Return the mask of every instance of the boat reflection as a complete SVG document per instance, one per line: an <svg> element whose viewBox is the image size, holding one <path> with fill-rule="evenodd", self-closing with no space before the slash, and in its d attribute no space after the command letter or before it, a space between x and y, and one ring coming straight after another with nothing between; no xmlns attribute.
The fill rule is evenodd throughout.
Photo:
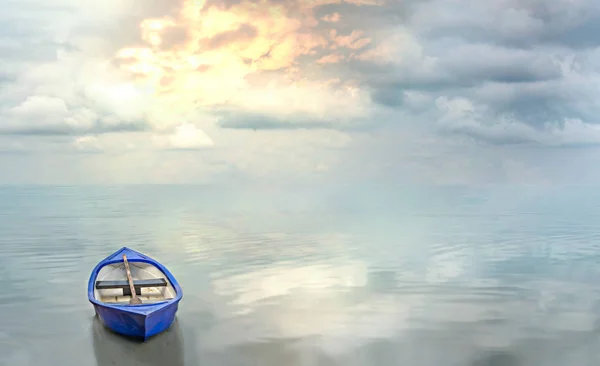
<svg viewBox="0 0 600 366"><path fill-rule="evenodd" d="M132 366L136 365L177 366L184 366L184 356L183 337L177 319L168 330L150 339L145 343L118 335L106 328L96 316L93 319L92 331L93 345L96 361L98 366L117 365L125 365Z"/></svg>
<svg viewBox="0 0 600 366"><path fill-rule="evenodd" d="M483 355L476 359L470 366L521 366L522 364L518 357L514 354L510 352L506 351L488 351Z"/></svg>

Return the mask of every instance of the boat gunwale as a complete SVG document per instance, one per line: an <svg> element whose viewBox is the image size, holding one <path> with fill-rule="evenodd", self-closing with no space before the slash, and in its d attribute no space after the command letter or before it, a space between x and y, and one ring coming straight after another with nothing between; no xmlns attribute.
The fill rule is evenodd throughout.
<svg viewBox="0 0 600 366"><path fill-rule="evenodd" d="M173 303L179 302L183 296L182 289L178 282L173 275L164 265L152 258L146 255L126 247L124 247L111 254L97 264L92 271L88 283L88 300L92 303L96 305L121 311L136 312L136 309L143 310L147 310L152 307L152 312L160 309ZM129 304L120 304L108 303L97 300L94 295L94 283L101 269L108 265L119 263L123 263L123 259L109 259L120 253L126 253L128 252L136 254L140 258L134 258L127 260L130 262L144 263L153 265L163 272L176 292L176 297L164 301L146 304L133 305Z"/></svg>

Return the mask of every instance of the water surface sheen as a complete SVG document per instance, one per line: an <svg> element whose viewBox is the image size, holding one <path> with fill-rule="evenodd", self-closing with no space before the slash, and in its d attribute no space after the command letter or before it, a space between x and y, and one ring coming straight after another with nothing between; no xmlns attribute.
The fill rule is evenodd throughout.
<svg viewBox="0 0 600 366"><path fill-rule="evenodd" d="M0 187L0 365L158 365L162 366L211 365L311 366L315 365L508 366L599 365L600 263L600 190L541 188L472 188L386 189L376 188L280 191L188 186L131 186L123 187ZM142 345L114 335L100 325L86 296L87 278L96 262L125 244L165 263L179 280L185 292L176 324L167 332Z"/></svg>

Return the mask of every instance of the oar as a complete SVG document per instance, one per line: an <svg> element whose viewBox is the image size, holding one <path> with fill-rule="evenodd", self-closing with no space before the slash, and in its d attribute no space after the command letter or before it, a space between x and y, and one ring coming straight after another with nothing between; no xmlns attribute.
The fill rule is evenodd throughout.
<svg viewBox="0 0 600 366"><path fill-rule="evenodd" d="M125 254L123 254L123 258L125 266L127 277L129 283L131 294L131 298L129 302L129 304L133 305L137 305L142 304L142 301L137 296L133 282L128 262L127 258Z"/></svg>

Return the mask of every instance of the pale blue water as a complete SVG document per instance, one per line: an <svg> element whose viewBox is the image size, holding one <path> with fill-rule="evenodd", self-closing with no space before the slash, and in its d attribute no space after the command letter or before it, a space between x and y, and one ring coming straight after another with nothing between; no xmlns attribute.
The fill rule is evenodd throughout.
<svg viewBox="0 0 600 366"><path fill-rule="evenodd" d="M244 189L193 186L63 187L4 187L0 187L0 365L154 365L169 366L192 365L308 365L513 366L600 365L600 188L439 188L331 187L327 189ZM142 345L115 336L98 324L85 294L89 272L99 260L125 244L165 263L184 286L184 297L173 329Z"/></svg>

